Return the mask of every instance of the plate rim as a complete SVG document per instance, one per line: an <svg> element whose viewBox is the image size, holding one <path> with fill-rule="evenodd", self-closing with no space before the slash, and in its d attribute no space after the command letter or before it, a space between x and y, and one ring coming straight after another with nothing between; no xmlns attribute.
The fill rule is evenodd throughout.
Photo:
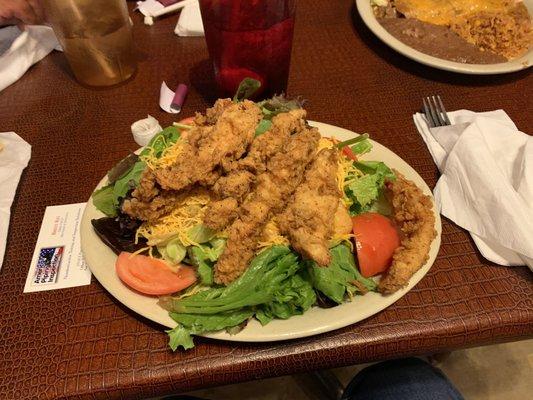
<svg viewBox="0 0 533 400"><path fill-rule="evenodd" d="M435 228L437 235L430 246L430 254L427 261L410 280L408 286L390 295L386 296L371 292L363 296L356 297L356 301L346 302L336 307L326 310L334 310L343 316L350 307L355 308L357 299L364 298L366 303L375 301L379 302L377 307L369 307L359 314L357 320L350 321L346 317L338 322L322 324L304 331L290 331L282 333L278 332L267 334L265 330L260 336L256 336L250 331L274 326L288 324L300 318L309 317L309 313L314 309L325 311L314 306L303 315L294 316L286 320L275 320L263 328L258 321L252 320L245 329L235 335L231 335L223 331L200 334L198 336L221 340L240 342L273 342L307 337L336 330L352 325L380 312L387 308L406 294L425 276L433 264L439 252L442 232L441 221L431 190L420 175L404 160L398 155L378 142L371 140L374 148L390 153L391 157L396 157L403 163L402 168L406 166L415 177L424 193L430 195L433 205L433 210L435 217ZM102 252L116 256L95 234L90 221L90 215L95 213L103 216L93 205L90 197L83 214L80 226L81 247L88 266L95 277L108 293L127 308L147 319L168 328L176 327L176 322L171 319L167 312L161 309L164 313L157 317L147 314L143 309L133 302L122 299L122 294L126 294L126 298L137 298L142 297L142 302L155 301L152 297L139 294L121 283L121 289L113 288L110 282L100 278L104 276L98 268L94 268L92 253L88 252L90 245L90 240L87 235L97 238L97 242ZM354 137L360 135L352 131L329 124L312 121L308 121L310 125L314 126L322 130L335 130L338 134ZM104 176L95 189L101 187L106 181L108 177Z"/></svg>
<svg viewBox="0 0 533 400"><path fill-rule="evenodd" d="M533 47L525 54L520 58L503 63L493 64L469 64L456 62L443 59L428 55L409 46L402 42L387 31L377 20L373 12L371 5L371 0L355 0L357 9L364 23L370 31L384 43L397 52L412 60L431 67L452 72L471 75L488 75L505 74L525 70L533 66ZM523 0L530 13L533 6L533 0Z"/></svg>

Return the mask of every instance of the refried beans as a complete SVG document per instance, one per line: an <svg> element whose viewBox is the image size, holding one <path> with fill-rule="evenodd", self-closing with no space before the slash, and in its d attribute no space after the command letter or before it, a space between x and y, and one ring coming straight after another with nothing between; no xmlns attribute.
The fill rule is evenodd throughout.
<svg viewBox="0 0 533 400"><path fill-rule="evenodd" d="M491 64L508 62L506 58L500 55L487 51L483 51L476 46L469 43L447 27L432 24L409 18L378 18L378 22L391 34L399 40L409 46L426 54L439 58L469 64Z"/></svg>

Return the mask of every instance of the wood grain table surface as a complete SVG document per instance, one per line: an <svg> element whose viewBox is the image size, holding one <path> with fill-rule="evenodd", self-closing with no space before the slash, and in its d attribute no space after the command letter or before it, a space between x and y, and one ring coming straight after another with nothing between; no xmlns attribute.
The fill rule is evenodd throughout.
<svg viewBox="0 0 533 400"><path fill-rule="evenodd" d="M134 78L121 86L102 90L83 88L72 79L62 53L54 52L29 70L17 83L0 92L0 131L15 131L32 145L32 158L22 177L13 206L5 260L1 269L0 312L0 399L138 399L210 386L357 363L528 338L533 336L533 282L531 272L524 267L501 267L484 260L467 233L443 218L442 244L437 260L425 278L408 294L386 310L356 325L318 336L286 342L253 344L196 339L197 346L191 351L171 353L162 327L143 319L115 301L94 278L89 286L38 293L22 293L45 206L87 201L95 185L114 163L136 148L129 124L149 114L159 119L163 127L177 118L158 109L159 86L164 79L172 88L181 82L191 85L182 116L204 109L214 101L213 81L204 38L179 38L172 32L178 17L166 17L147 27L136 11L132 16L140 66ZM531 97L533 79L529 70L502 76L471 76L454 74L419 65L390 50L365 28L350 0L307 0L299 1L288 93L306 98L309 118L366 133L404 158L433 188L439 175L423 141L415 129L411 115L420 108L423 95L441 94L449 110L464 108L477 111L504 109L522 131L531 131L533 120Z"/></svg>

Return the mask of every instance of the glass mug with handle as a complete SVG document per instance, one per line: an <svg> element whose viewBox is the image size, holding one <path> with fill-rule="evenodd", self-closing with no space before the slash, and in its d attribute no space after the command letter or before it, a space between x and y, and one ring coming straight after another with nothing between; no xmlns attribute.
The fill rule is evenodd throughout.
<svg viewBox="0 0 533 400"><path fill-rule="evenodd" d="M79 82L91 86L110 86L125 81L133 75L136 69L136 61L132 44L131 22L125 0L43 0L46 15L63 49L73 73Z"/></svg>

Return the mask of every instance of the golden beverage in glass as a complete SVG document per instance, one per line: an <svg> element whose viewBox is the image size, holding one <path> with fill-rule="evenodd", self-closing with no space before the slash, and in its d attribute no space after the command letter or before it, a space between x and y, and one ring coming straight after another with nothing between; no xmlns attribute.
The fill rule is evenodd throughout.
<svg viewBox="0 0 533 400"><path fill-rule="evenodd" d="M92 86L110 86L124 81L132 76L136 68L136 62L132 45L131 25L125 0L44 0L44 5L46 16L62 46L71 68L77 80L84 84Z"/></svg>

